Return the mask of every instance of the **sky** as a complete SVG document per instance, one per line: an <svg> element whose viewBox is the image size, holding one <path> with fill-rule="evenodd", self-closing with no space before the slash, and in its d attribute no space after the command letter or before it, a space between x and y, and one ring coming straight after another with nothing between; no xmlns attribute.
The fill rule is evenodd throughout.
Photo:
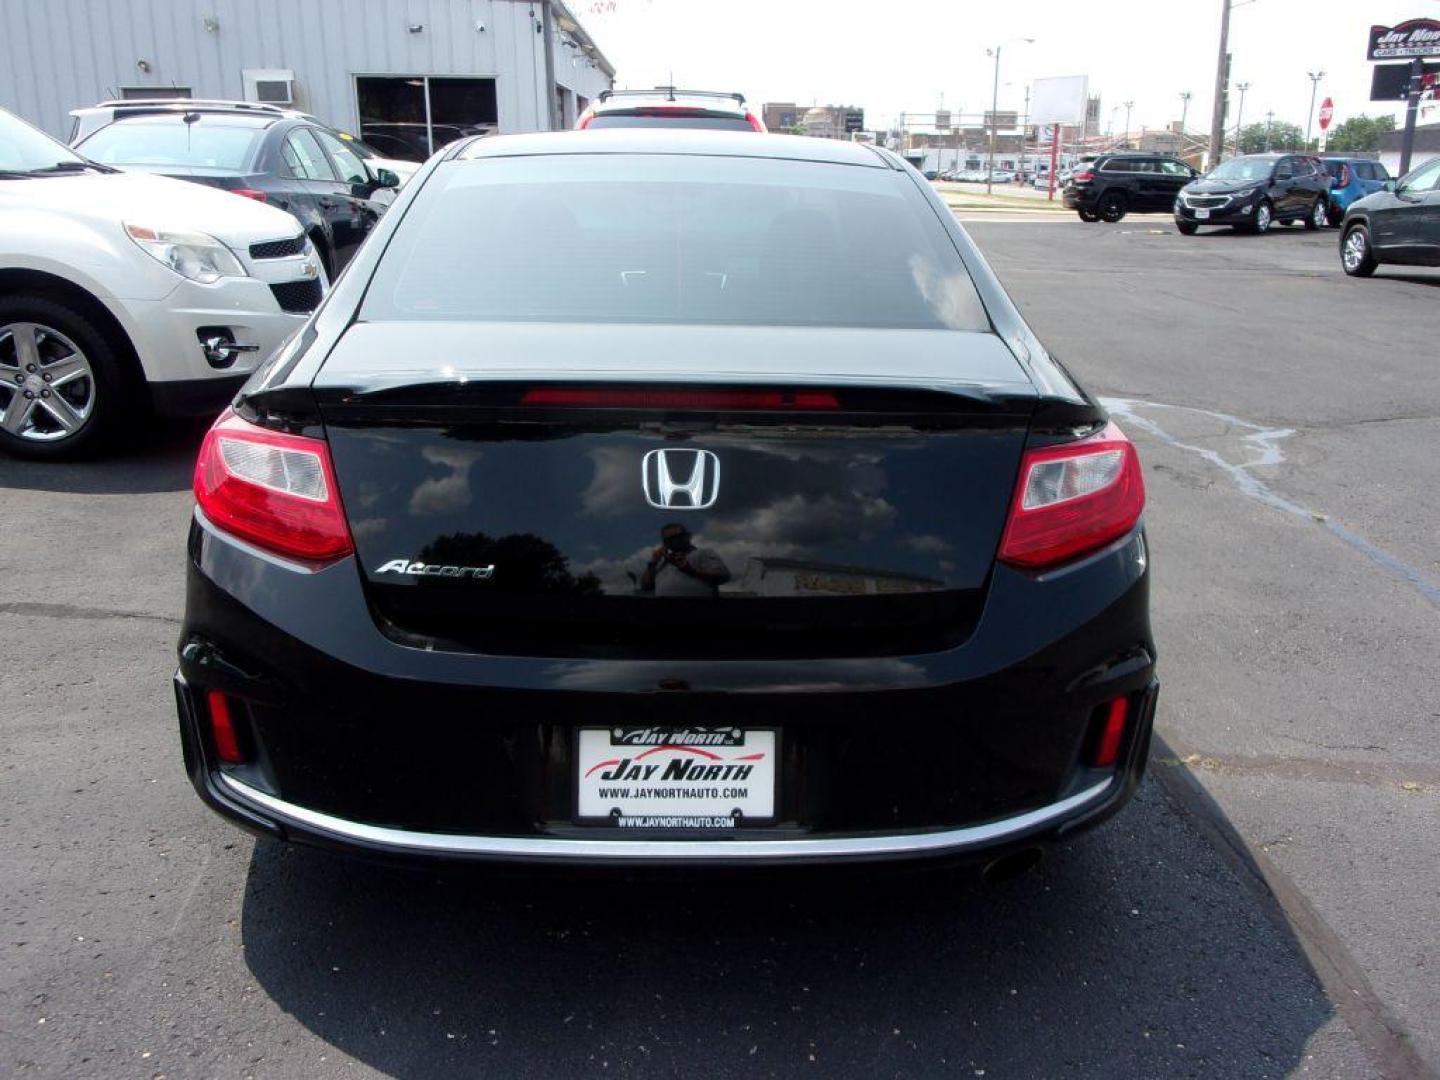
<svg viewBox="0 0 1440 1080"><path fill-rule="evenodd" d="M989 108L994 70L986 49L1002 42L999 107L1021 109L1030 81L1048 76L1087 74L1091 93L1102 95L1101 128L1124 129L1125 101L1133 101L1130 128L1160 127L1181 117L1181 91L1191 91L1187 129L1209 130L1222 0L910 0L903 2L845 0L570 0L573 9L617 70L616 87L648 87L674 80L681 87L743 92L754 106L769 101L855 105L865 108L867 129L887 128L901 112L933 113L942 97L946 108L977 114ZM1237 0L1231 14L1232 85L1248 81L1243 122L1263 120L1266 112L1304 128L1312 91L1308 71L1325 71L1317 101L1333 97L1336 124L1353 115L1391 113L1403 123L1403 109L1368 101L1372 65L1364 58L1369 27L1421 16L1440 18L1440 0ZM1229 125L1235 124L1238 95L1232 90Z"/></svg>

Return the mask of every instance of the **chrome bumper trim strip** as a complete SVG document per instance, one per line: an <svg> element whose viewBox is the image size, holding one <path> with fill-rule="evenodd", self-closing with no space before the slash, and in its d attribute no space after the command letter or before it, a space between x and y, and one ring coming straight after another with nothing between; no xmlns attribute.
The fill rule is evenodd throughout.
<svg viewBox="0 0 1440 1080"><path fill-rule="evenodd" d="M293 824L343 840L357 841L402 852L566 861L623 862L685 860L729 862L939 854L995 843L1057 820L1100 800L1115 781L1110 778L1061 801L1018 815L970 827L928 832L848 837L763 840L693 840L616 840L533 837L493 837L408 831L355 822L292 804L221 773L218 781L237 798L274 816L281 824Z"/></svg>

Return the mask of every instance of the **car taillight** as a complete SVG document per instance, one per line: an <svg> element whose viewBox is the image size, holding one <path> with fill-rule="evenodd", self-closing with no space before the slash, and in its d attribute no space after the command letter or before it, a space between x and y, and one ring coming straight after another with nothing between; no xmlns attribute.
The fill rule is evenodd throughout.
<svg viewBox="0 0 1440 1080"><path fill-rule="evenodd" d="M1338 185L1343 188L1349 186L1351 182L1351 172L1348 165L1342 165Z"/></svg>
<svg viewBox="0 0 1440 1080"><path fill-rule="evenodd" d="M1031 570L1057 565L1097 549L1128 533L1139 519L1145 503L1143 480L1135 447L1113 421L1097 434L1066 444L1028 450L1024 456L1012 507L1000 548L999 561Z"/></svg>
<svg viewBox="0 0 1440 1080"><path fill-rule="evenodd" d="M1080 183L1093 181L1094 177L1094 173L1090 171L1086 171L1074 175L1072 179L1075 182Z"/></svg>
<svg viewBox="0 0 1440 1080"><path fill-rule="evenodd" d="M199 508L216 527L275 554L309 562L330 562L354 551L325 441L274 431L249 423L227 410L206 434L195 469L193 488Z"/></svg>
<svg viewBox="0 0 1440 1080"><path fill-rule="evenodd" d="M767 130L764 124L753 112L747 111L744 117L750 125L752 129L758 132L766 132Z"/></svg>
<svg viewBox="0 0 1440 1080"><path fill-rule="evenodd" d="M241 188L243 189L233 189L232 193L247 198L263 203L268 201L268 197L266 193L259 190Z"/></svg>

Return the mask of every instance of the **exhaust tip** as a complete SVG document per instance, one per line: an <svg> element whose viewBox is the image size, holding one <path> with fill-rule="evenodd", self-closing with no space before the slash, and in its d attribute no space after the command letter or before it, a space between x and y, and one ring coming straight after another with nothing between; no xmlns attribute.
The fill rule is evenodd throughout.
<svg viewBox="0 0 1440 1080"><path fill-rule="evenodd" d="M1043 850L1039 847L1030 847L1001 856L984 865L981 871L981 877L985 882L993 884L1010 881L1020 877L1038 864L1043 856Z"/></svg>

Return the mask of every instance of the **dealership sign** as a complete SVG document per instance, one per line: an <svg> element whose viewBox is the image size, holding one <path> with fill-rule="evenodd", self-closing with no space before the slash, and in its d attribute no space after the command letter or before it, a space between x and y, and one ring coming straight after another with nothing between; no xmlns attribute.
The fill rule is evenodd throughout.
<svg viewBox="0 0 1440 1080"><path fill-rule="evenodd" d="M1368 60L1380 60L1440 56L1440 21L1422 18L1408 20L1393 27L1371 26L1367 55Z"/></svg>

